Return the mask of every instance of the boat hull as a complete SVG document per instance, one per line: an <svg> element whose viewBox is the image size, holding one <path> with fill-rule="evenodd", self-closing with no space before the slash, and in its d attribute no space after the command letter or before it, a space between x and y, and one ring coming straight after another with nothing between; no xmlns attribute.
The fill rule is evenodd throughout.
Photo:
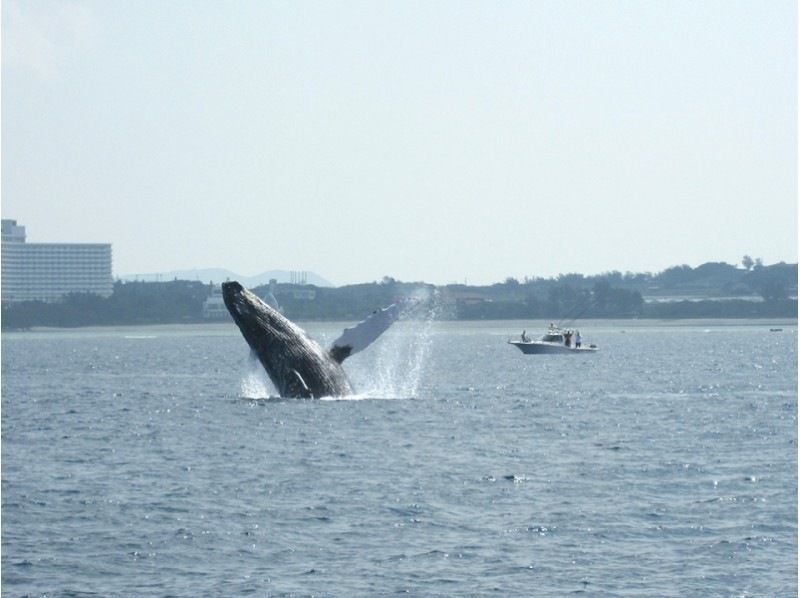
<svg viewBox="0 0 800 598"><path fill-rule="evenodd" d="M593 353L597 352L597 347L568 347L562 344L537 341L524 342L520 341L509 341L509 343L515 346L525 354L576 354Z"/></svg>

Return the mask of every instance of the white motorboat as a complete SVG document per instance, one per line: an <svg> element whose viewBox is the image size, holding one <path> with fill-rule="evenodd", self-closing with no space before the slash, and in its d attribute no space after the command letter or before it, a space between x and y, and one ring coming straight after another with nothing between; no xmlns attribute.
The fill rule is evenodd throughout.
<svg viewBox="0 0 800 598"><path fill-rule="evenodd" d="M526 337L524 333L519 340L509 340L508 343L517 347L525 354L559 354L582 353L594 353L599 349L593 344L577 347L574 340L572 331L565 331L555 327L551 327L539 340L531 340Z"/></svg>

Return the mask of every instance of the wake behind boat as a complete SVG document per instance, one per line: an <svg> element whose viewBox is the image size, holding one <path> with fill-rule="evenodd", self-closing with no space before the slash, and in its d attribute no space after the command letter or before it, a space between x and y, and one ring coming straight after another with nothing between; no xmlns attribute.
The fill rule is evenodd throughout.
<svg viewBox="0 0 800 598"><path fill-rule="evenodd" d="M547 332L538 340L532 340L528 338L524 330L519 340L509 340L508 343L513 345L520 349L524 354L559 354L582 353L593 353L598 350L596 345L583 346L581 336L578 331L560 329L551 324Z"/></svg>

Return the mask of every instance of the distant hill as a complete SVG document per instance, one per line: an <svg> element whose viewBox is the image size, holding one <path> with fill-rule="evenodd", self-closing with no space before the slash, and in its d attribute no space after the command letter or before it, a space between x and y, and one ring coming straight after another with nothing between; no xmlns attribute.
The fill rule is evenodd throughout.
<svg viewBox="0 0 800 598"><path fill-rule="evenodd" d="M300 282L292 279L292 271L276 270L267 271L255 276L243 276L226 269L212 268L210 269L201 269L174 271L157 273L122 275L117 278L123 281L164 282L176 280L200 281L206 283L213 282L217 284L230 280L236 280L246 287L250 288L270 283L270 279L275 279L280 283ZM312 272L306 272L306 283L320 287L332 287L333 283Z"/></svg>

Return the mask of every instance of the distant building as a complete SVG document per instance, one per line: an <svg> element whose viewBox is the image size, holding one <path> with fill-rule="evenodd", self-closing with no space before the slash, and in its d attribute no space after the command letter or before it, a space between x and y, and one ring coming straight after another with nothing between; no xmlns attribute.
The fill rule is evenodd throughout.
<svg viewBox="0 0 800 598"><path fill-rule="evenodd" d="M491 300L486 298L482 295L473 292L447 289L443 294L443 301L448 304L467 305L477 305L485 303L491 303Z"/></svg>
<svg viewBox="0 0 800 598"><path fill-rule="evenodd" d="M217 320L226 319L229 317L229 313L225 305L220 286L212 286L211 293L208 298L204 301L202 308L202 312L204 319L211 320Z"/></svg>
<svg viewBox="0 0 800 598"><path fill-rule="evenodd" d="M292 295L294 299L306 301L311 301L315 300L316 295L316 291L313 289L292 289Z"/></svg>
<svg viewBox="0 0 800 598"><path fill-rule="evenodd" d="M106 297L113 293L112 263L111 244L26 243L25 227L17 225L17 221L2 219L2 298L3 302L38 301L54 302L71 293L91 293Z"/></svg>
<svg viewBox="0 0 800 598"><path fill-rule="evenodd" d="M18 226L16 220L2 220L2 243L24 243L26 239L25 228L24 226Z"/></svg>

